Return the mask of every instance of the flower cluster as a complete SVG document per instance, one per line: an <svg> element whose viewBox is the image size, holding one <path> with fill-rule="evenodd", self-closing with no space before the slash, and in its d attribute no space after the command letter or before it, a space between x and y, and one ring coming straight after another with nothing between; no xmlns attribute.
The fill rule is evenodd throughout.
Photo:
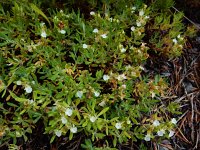
<svg viewBox="0 0 200 150"><path fill-rule="evenodd" d="M145 15L145 10L146 12L147 7L145 4L144 7L141 9L139 11L138 17L136 21L136 25L131 27L131 30L135 35L140 36L142 35L143 29L143 28L146 24L149 18L149 16L147 15ZM135 12L135 7L132 7L132 12Z"/></svg>
<svg viewBox="0 0 200 150"><path fill-rule="evenodd" d="M170 122L166 123L162 123L162 125L159 120L154 120L152 124L152 128L153 130L152 132L151 130L147 131L147 133L144 138L145 141L150 141L151 139L152 138L157 135L157 136L161 137L165 136L169 138L173 136L174 136L175 132L172 128L173 128L173 126L177 124L177 120L174 118L172 118ZM154 131L156 132L156 135L153 135L153 131Z"/></svg>
<svg viewBox="0 0 200 150"><path fill-rule="evenodd" d="M27 11L26 4L22 5L13 4L13 15L7 14L2 21L2 34L3 38L1 40L3 47L2 53L0 83L0 94L2 98L0 113L3 114L2 121L3 126L11 128L2 133L5 139L10 139L9 135L15 135L13 141L17 141L16 137L23 137L27 139L26 134L32 132L32 128L37 121L44 121L45 134L52 134L51 143L56 137L67 136L71 140L76 132L83 132L92 137L92 141L103 139L110 136L113 140L113 145L116 146L117 142L125 142L131 138L142 138L147 141L149 141L154 138L170 138L176 133L174 128L178 121L174 118L167 122L163 122L168 117L161 115L172 108L167 108L161 111L158 105L160 99L159 97L164 95L167 88L167 84L163 78L159 76L148 76L149 71L145 64L149 56L148 50L156 50L160 46L162 51L169 50L172 54L182 47L184 40L184 29L177 32L173 30L177 28L177 18L169 17L173 23L167 26L162 21L168 17L162 17L163 13L158 17L151 14L151 7L147 8L145 4L138 5L133 1L126 2L125 0L118 2L118 1L106 3L102 1L103 7L92 7L100 10L94 10L84 16L76 11L64 10L38 11L37 6L32 4L32 8L30 12L24 12L24 17L14 17L22 14L17 12L20 7L20 12ZM159 110L157 113L159 117L148 116L155 110ZM29 24L23 26L23 31L18 21ZM5 115L11 113L16 117L8 117ZM161 21L152 28L152 23ZM8 36L15 32L18 33L14 36ZM43 12L52 12L46 16ZM13 127L13 121L18 123ZM124 1L124 8L120 7ZM150 15L152 20L148 22Z"/></svg>
<svg viewBox="0 0 200 150"><path fill-rule="evenodd" d="M59 110L60 111L59 115L60 114L59 122L63 123L61 124L63 125L58 128L60 129L57 129L54 131L56 136L59 137L64 134L67 134L65 133L69 130L71 133L75 134L73 133L77 133L78 129L72 121L73 117L73 113L75 113L75 110L71 107L57 103L55 103L56 107L54 107L53 111Z"/></svg>

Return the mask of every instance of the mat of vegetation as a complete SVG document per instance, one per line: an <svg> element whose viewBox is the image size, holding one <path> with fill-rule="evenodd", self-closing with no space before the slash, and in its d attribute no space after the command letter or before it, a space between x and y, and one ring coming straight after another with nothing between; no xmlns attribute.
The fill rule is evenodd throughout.
<svg viewBox="0 0 200 150"><path fill-rule="evenodd" d="M187 39L195 35L195 27L186 26L182 23L184 14L171 9L174 4L173 0L158 0L149 4L141 0L122 0L118 1L110 0L72 1L24 0L4 1L0 5L0 98L0 148L5 149L88 149L92 150L105 149L149 149L150 143L163 148L172 148L170 139L174 139L175 134L183 137L177 124L186 114L181 112L182 100L189 97L187 93L181 97L180 85L186 88L190 85L181 83L190 75L183 71L184 78L179 76L182 68L178 68L179 60L184 61L185 56L180 57L186 47ZM187 59L194 59L193 64L199 59L193 55Z"/></svg>

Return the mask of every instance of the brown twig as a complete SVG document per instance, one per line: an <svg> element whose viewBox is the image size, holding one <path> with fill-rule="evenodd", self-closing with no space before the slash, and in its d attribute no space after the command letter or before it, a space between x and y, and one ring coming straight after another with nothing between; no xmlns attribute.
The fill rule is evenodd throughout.
<svg viewBox="0 0 200 150"><path fill-rule="evenodd" d="M176 134L176 136L177 136L185 142L189 144L191 144L191 143L185 136L178 127L179 133L182 135Z"/></svg>
<svg viewBox="0 0 200 150"><path fill-rule="evenodd" d="M200 26L196 23L194 22L184 15L182 16L196 27L196 28L200 30ZM175 11L180 12L178 9L173 6L174 7L172 7Z"/></svg>

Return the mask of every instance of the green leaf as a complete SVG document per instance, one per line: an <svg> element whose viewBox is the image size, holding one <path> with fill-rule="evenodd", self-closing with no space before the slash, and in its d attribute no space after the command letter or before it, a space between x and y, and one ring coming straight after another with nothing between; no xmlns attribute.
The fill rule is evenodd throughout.
<svg viewBox="0 0 200 150"><path fill-rule="evenodd" d="M96 137L97 137L101 139L106 136L104 135L106 134L100 133L96 133Z"/></svg>
<svg viewBox="0 0 200 150"><path fill-rule="evenodd" d="M160 76L158 75L156 75L155 78L155 83L157 84L160 80Z"/></svg>
<svg viewBox="0 0 200 150"><path fill-rule="evenodd" d="M108 135L108 125L106 123L106 135Z"/></svg>
<svg viewBox="0 0 200 150"><path fill-rule="evenodd" d="M88 122L89 121L85 121L82 125L82 127L83 127L87 126Z"/></svg>
<svg viewBox="0 0 200 150"><path fill-rule="evenodd" d="M45 108L50 102L51 101L46 101L42 104L41 108Z"/></svg>
<svg viewBox="0 0 200 150"><path fill-rule="evenodd" d="M25 109L21 111L20 114L21 115L25 113L26 111L26 109Z"/></svg>
<svg viewBox="0 0 200 150"><path fill-rule="evenodd" d="M130 139L132 137L125 131L124 130L123 134Z"/></svg>
<svg viewBox="0 0 200 150"><path fill-rule="evenodd" d="M96 75L97 79L101 79L103 75L103 72L100 70L96 72Z"/></svg>
<svg viewBox="0 0 200 150"><path fill-rule="evenodd" d="M69 140L72 140L73 136L73 133L71 132L70 131Z"/></svg>
<svg viewBox="0 0 200 150"><path fill-rule="evenodd" d="M34 124L40 119L42 115L39 116L35 119L33 121Z"/></svg>
<svg viewBox="0 0 200 150"><path fill-rule="evenodd" d="M28 140L27 136L24 134L23 135L25 142Z"/></svg>
<svg viewBox="0 0 200 150"><path fill-rule="evenodd" d="M21 98L15 95L13 92L9 91L9 92L12 97L13 98L17 101L21 103L25 102L26 101L28 100L25 98Z"/></svg>
<svg viewBox="0 0 200 150"><path fill-rule="evenodd" d="M12 82L13 84L14 79L15 81L15 76L14 75L10 77L10 79L7 84L7 88Z"/></svg>
<svg viewBox="0 0 200 150"><path fill-rule="evenodd" d="M116 148L117 143L117 139L115 135L113 141L114 148L115 146Z"/></svg>
<svg viewBox="0 0 200 150"><path fill-rule="evenodd" d="M2 99L5 95L7 90L5 88L4 91L2 95L1 94Z"/></svg>
<svg viewBox="0 0 200 150"><path fill-rule="evenodd" d="M138 123L136 119L132 117L131 116L131 121L132 119L133 123L137 125Z"/></svg>
<svg viewBox="0 0 200 150"><path fill-rule="evenodd" d="M51 138L50 142L51 144L54 140L56 136L54 134Z"/></svg>
<svg viewBox="0 0 200 150"><path fill-rule="evenodd" d="M17 105L10 102L7 102L8 105L14 107L19 107Z"/></svg>
<svg viewBox="0 0 200 150"><path fill-rule="evenodd" d="M105 112L109 110L109 107L107 107L103 109L97 116L98 117L105 113Z"/></svg>
<svg viewBox="0 0 200 150"><path fill-rule="evenodd" d="M50 26L51 25L49 20L45 14L35 5L32 3L30 3L31 8L37 13L44 17L48 22Z"/></svg>
<svg viewBox="0 0 200 150"><path fill-rule="evenodd" d="M93 132L92 137L92 141L96 140L95 139L95 136Z"/></svg>
<svg viewBox="0 0 200 150"><path fill-rule="evenodd" d="M103 125L103 123L101 122L97 122L97 127L100 131L102 129Z"/></svg>
<svg viewBox="0 0 200 150"><path fill-rule="evenodd" d="M26 130L26 132L31 133L32 133L32 130L29 126Z"/></svg>

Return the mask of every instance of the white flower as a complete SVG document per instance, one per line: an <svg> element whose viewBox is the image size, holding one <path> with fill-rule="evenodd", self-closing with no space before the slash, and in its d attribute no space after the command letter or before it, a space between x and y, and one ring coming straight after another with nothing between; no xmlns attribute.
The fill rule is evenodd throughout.
<svg viewBox="0 0 200 150"><path fill-rule="evenodd" d="M95 97L99 97L100 93L97 91L94 92Z"/></svg>
<svg viewBox="0 0 200 150"><path fill-rule="evenodd" d="M102 34L101 37L103 38L107 38L107 34Z"/></svg>
<svg viewBox="0 0 200 150"><path fill-rule="evenodd" d="M151 92L151 97L154 98L156 94L153 92Z"/></svg>
<svg viewBox="0 0 200 150"><path fill-rule="evenodd" d="M83 94L83 91L77 91L76 96L77 97L82 98Z"/></svg>
<svg viewBox="0 0 200 150"><path fill-rule="evenodd" d="M31 93L32 91L32 87L28 85L25 87L26 94L27 93Z"/></svg>
<svg viewBox="0 0 200 150"><path fill-rule="evenodd" d="M67 116L71 116L73 112L73 110L69 108L68 107L65 111L65 113Z"/></svg>
<svg viewBox="0 0 200 150"><path fill-rule="evenodd" d="M35 84L35 81L32 81L32 84Z"/></svg>
<svg viewBox="0 0 200 150"><path fill-rule="evenodd" d="M158 131L157 134L159 136L163 136L165 132L166 131L162 129Z"/></svg>
<svg viewBox="0 0 200 150"><path fill-rule="evenodd" d="M70 15L65 15L65 17L70 18Z"/></svg>
<svg viewBox="0 0 200 150"><path fill-rule="evenodd" d="M141 22L138 22L137 20L136 24L139 28L141 26Z"/></svg>
<svg viewBox="0 0 200 150"><path fill-rule="evenodd" d="M139 67L141 70L145 70L143 66L139 66Z"/></svg>
<svg viewBox="0 0 200 150"><path fill-rule="evenodd" d="M95 13L96 12L92 11L91 10L90 15L95 15Z"/></svg>
<svg viewBox="0 0 200 150"><path fill-rule="evenodd" d="M56 130L55 132L56 136L60 137L62 133L62 131L60 130Z"/></svg>
<svg viewBox="0 0 200 150"><path fill-rule="evenodd" d="M182 49L183 47L183 45L177 45Z"/></svg>
<svg viewBox="0 0 200 150"><path fill-rule="evenodd" d="M131 74L132 76L136 77L136 75L137 77L136 72L132 71Z"/></svg>
<svg viewBox="0 0 200 150"><path fill-rule="evenodd" d="M22 85L22 82L21 81L17 81L16 84L18 85Z"/></svg>
<svg viewBox="0 0 200 150"><path fill-rule="evenodd" d="M156 119L153 123L153 127L154 125L155 127L160 125L159 121L157 120Z"/></svg>
<svg viewBox="0 0 200 150"><path fill-rule="evenodd" d="M34 47L36 46L30 45L27 46L29 52L32 52Z"/></svg>
<svg viewBox="0 0 200 150"><path fill-rule="evenodd" d="M124 47L121 49L121 53L127 52L126 51L126 49Z"/></svg>
<svg viewBox="0 0 200 150"><path fill-rule="evenodd" d="M65 124L67 123L67 119L63 116L61 118L62 123Z"/></svg>
<svg viewBox="0 0 200 150"><path fill-rule="evenodd" d="M111 78L107 75L103 75L104 82L105 81L106 81L110 79Z"/></svg>
<svg viewBox="0 0 200 150"><path fill-rule="evenodd" d="M40 24L41 28L42 27L46 24L43 22L41 23Z"/></svg>
<svg viewBox="0 0 200 150"><path fill-rule="evenodd" d="M170 130L169 131L169 137L171 137L176 133L174 131Z"/></svg>
<svg viewBox="0 0 200 150"><path fill-rule="evenodd" d="M178 41L175 39L172 40L176 45Z"/></svg>
<svg viewBox="0 0 200 150"><path fill-rule="evenodd" d="M105 13L105 17L107 18L108 17L108 13Z"/></svg>
<svg viewBox="0 0 200 150"><path fill-rule="evenodd" d="M135 12L136 8L137 7L133 7L130 9L132 9L131 13Z"/></svg>
<svg viewBox="0 0 200 150"><path fill-rule="evenodd" d="M33 99L29 100L28 98L28 104L33 104L34 102L34 100Z"/></svg>
<svg viewBox="0 0 200 150"><path fill-rule="evenodd" d="M99 102L99 106L104 107L106 103L105 103L104 99L100 104Z"/></svg>
<svg viewBox="0 0 200 150"><path fill-rule="evenodd" d="M70 131L73 133L77 133L77 126L76 128L73 124L73 127L70 128Z"/></svg>
<svg viewBox="0 0 200 150"><path fill-rule="evenodd" d="M112 22L113 20L112 16L110 19L109 17L109 21Z"/></svg>
<svg viewBox="0 0 200 150"><path fill-rule="evenodd" d="M116 129L121 129L122 127L122 123L116 123L115 125Z"/></svg>
<svg viewBox="0 0 200 150"><path fill-rule="evenodd" d="M46 32L44 31L43 32L42 30L41 37L46 38L47 36Z"/></svg>
<svg viewBox="0 0 200 150"><path fill-rule="evenodd" d="M145 19L149 19L149 16L145 16Z"/></svg>
<svg viewBox="0 0 200 150"><path fill-rule="evenodd" d="M126 89L126 85L124 83L122 86L123 89Z"/></svg>
<svg viewBox="0 0 200 150"><path fill-rule="evenodd" d="M88 46L87 44L83 44L83 48L85 49L89 47Z"/></svg>
<svg viewBox="0 0 200 150"><path fill-rule="evenodd" d="M65 34L66 32L66 31L62 29L63 30L58 31L62 34Z"/></svg>
<svg viewBox="0 0 200 150"><path fill-rule="evenodd" d="M176 37L179 38L181 37L180 34Z"/></svg>
<svg viewBox="0 0 200 150"><path fill-rule="evenodd" d="M177 124L177 120L174 118L172 118L171 121L171 123L176 124Z"/></svg>
<svg viewBox="0 0 200 150"><path fill-rule="evenodd" d="M93 31L93 33L98 33L98 29L96 27Z"/></svg>
<svg viewBox="0 0 200 150"><path fill-rule="evenodd" d="M137 51L140 55L142 53L141 50L138 49Z"/></svg>
<svg viewBox="0 0 200 150"><path fill-rule="evenodd" d="M147 134L144 139L146 141L150 141L151 137L150 134Z"/></svg>
<svg viewBox="0 0 200 150"><path fill-rule="evenodd" d="M125 79L127 79L125 75L123 74L117 76L117 80L121 81Z"/></svg>
<svg viewBox="0 0 200 150"><path fill-rule="evenodd" d="M135 10L136 10L136 7L133 7L130 9Z"/></svg>
<svg viewBox="0 0 200 150"><path fill-rule="evenodd" d="M92 116L91 115L90 120L91 122L95 122L97 118L98 117Z"/></svg>
<svg viewBox="0 0 200 150"><path fill-rule="evenodd" d="M125 68L127 69L125 70L128 70L132 68L131 65L127 65Z"/></svg>
<svg viewBox="0 0 200 150"><path fill-rule="evenodd" d="M129 120L127 120L127 124L131 124L131 121Z"/></svg>
<svg viewBox="0 0 200 150"><path fill-rule="evenodd" d="M144 11L142 10L140 10L139 15L139 16L143 16L144 15Z"/></svg>
<svg viewBox="0 0 200 150"><path fill-rule="evenodd" d="M135 29L135 27L133 25L131 28L131 31L134 31Z"/></svg>

